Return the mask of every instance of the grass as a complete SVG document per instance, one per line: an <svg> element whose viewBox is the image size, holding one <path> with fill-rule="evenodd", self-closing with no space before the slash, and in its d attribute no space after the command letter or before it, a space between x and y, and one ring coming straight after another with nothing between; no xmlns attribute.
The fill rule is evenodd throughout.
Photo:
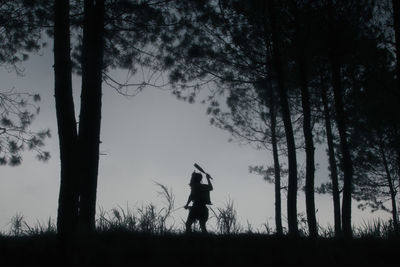
<svg viewBox="0 0 400 267"><path fill-rule="evenodd" d="M30 236L55 235L57 231L55 221L50 218L44 223L39 221L33 226L31 226L25 221L24 216L20 213L18 213L12 217L10 221L10 227L8 233L3 233L0 235L5 236L5 235L13 237Z"/></svg>
<svg viewBox="0 0 400 267"><path fill-rule="evenodd" d="M161 208L149 204L136 209L117 207L108 211L100 210L97 220L97 232L78 239L73 249L67 256L68 261L59 261L59 256L65 256L57 243L55 223L51 219L32 227L27 224L21 214L16 214L12 219L9 231L0 236L1 266L60 266L63 262L65 266L269 266L380 266L398 266L397 254L400 241L399 236L394 234L391 222L377 220L366 222L354 228L355 238L351 240L332 239L333 229L320 229L321 237L313 241L305 236L294 238L275 235L269 225L265 224L263 229L255 229L248 223L246 228L238 223L233 202L229 200L223 208L217 208L213 216L216 222L216 230L208 235L197 233L190 235L183 234L183 229L167 222L174 205ZM305 234L304 230L300 223L300 231Z"/></svg>
<svg viewBox="0 0 400 267"><path fill-rule="evenodd" d="M1 266L136 266L329 266L398 266L397 254L400 241L399 235L395 233L391 222L379 220L365 222L354 229L354 239L350 240L335 239L333 228L319 228L320 238L313 240L307 238L307 228L304 214L299 214L300 237L296 238L275 235L271 226L267 223L260 229L255 229L248 221L246 227L239 223L233 201L229 199L223 207L211 211L211 221L215 222L214 229L208 236L197 233L189 235L183 234L184 228L175 224L170 215L174 210L174 196L167 187L159 185L164 205L160 209L151 203L137 208L119 206L108 211L100 209L97 216L97 231L91 235L79 238L71 251L66 255L64 250L59 249L56 236L56 227L52 218L45 222L39 222L34 226L30 226L26 223L22 214L16 214L11 220L9 231L0 235ZM60 263L59 256L67 256Z"/></svg>

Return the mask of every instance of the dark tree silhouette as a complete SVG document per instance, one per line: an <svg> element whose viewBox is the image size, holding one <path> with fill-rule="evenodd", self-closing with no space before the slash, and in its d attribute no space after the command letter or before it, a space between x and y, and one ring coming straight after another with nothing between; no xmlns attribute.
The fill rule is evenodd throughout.
<svg viewBox="0 0 400 267"><path fill-rule="evenodd" d="M318 236L315 208L314 187L315 174L314 145L311 121L311 109L309 88L308 81L309 77L307 59L310 54L307 50L309 47L309 28L310 26L305 18L308 14L304 12L300 13L299 8L293 0L291 4L293 10L295 29L295 44L297 47L297 56L296 58L299 76L299 81L301 93L301 100L303 116L303 130L305 142L306 158L305 190L306 200L306 210L308 227L310 236L314 238ZM307 7L303 7L304 10Z"/></svg>
<svg viewBox="0 0 400 267"><path fill-rule="evenodd" d="M372 19L377 6L375 1L339 1L328 0L319 2L309 1L246 1L205 1L201 4L195 3L176 3L176 13L181 20L176 29L161 46L161 56L163 68L170 71L170 80L175 86L175 93L180 97L187 89L194 89L188 98L191 102L199 89L209 84L213 88L209 112L218 126L231 132L240 139L258 131L250 118L257 114L274 114L275 103L268 100L270 93L280 102L277 109L284 123L289 165L288 220L290 233L297 235L297 175L295 137L304 138L306 153L306 191L308 224L311 236L317 236L317 228L314 198L314 141L319 142L322 133L313 129L314 125L325 128L330 166L335 219L335 234L340 237L343 228L345 236L351 237L351 208L353 184L353 173L352 150L359 149L348 142L351 135L359 125L353 123L356 118L366 118L369 114L355 115L360 112L353 99L365 77L365 60L369 55L361 51L368 49L370 39L377 39L376 30L380 23ZM227 92L229 113L222 113L214 95ZM341 214L339 179L343 175L343 205ZM303 126L303 135L299 136L295 130ZM339 149L334 148L334 138L339 139ZM251 113L261 104L263 111ZM336 159L340 160L340 169L336 168ZM372 76L377 76L377 70L368 73ZM366 130L357 129L360 135ZM253 134L253 141L260 142ZM378 47L382 45L377 43L371 46ZM272 117L268 124L274 124Z"/></svg>
<svg viewBox="0 0 400 267"><path fill-rule="evenodd" d="M350 149L348 143L348 137L347 130L350 128L346 118L346 102L344 101L345 93L343 70L347 63L351 62L352 56L357 50L356 46L362 44L358 39L369 30L368 25L374 5L374 1L354 2L346 2L328 0L327 5L327 28L330 34L327 40L328 54L331 70L331 76L334 99L335 113L335 119L339 135L341 158L341 168L343 172L343 189L342 212L342 226L343 234L347 237L352 237L351 211L353 168Z"/></svg>
<svg viewBox="0 0 400 267"><path fill-rule="evenodd" d="M357 200L361 200L364 202L358 205L362 208L371 207L373 211L381 209L392 213L392 219L395 230L398 226L398 216L396 198L399 185L397 177L398 163L396 156L396 137L398 129L396 125L396 104L398 100L394 97L396 90L395 68L393 64L394 58L390 51L379 47L374 39L365 42L370 44L365 50L365 54L369 55L363 57L363 64L365 68L365 73L362 81L364 90L355 91L353 96L355 109L354 115L351 117L353 128L351 132L350 144L352 148L352 157L354 158L355 180L354 195ZM390 202L391 209L385 206L388 199Z"/></svg>
<svg viewBox="0 0 400 267"><path fill-rule="evenodd" d="M51 155L43 149L45 139L50 137L50 130L32 130L32 124L36 116L39 112L38 102L40 101L40 96L36 94L22 93L14 89L0 88L0 165L8 164L12 166L20 165L22 158L22 151L26 149L36 151L36 157L40 160L47 160ZM40 22L34 15L42 12L43 10L37 7L26 7L24 1L19 1L2 0L0 3L0 37L1 41L0 46L0 65L10 71L16 72L19 76L23 74L22 62L29 58L29 53L36 52L45 44L40 42L41 30L35 25Z"/></svg>
<svg viewBox="0 0 400 267"><path fill-rule="evenodd" d="M396 230L399 224L397 206L396 200L398 187L398 180L396 174L398 168L395 155L390 143L388 144L386 136L384 137L381 129L369 131L369 134L360 135L363 145L358 148L354 153L355 177L355 182L354 197L361 202L358 206L362 209L369 207L373 212L377 210L383 210L391 213L393 226ZM386 203L389 199L391 208L386 208Z"/></svg>
<svg viewBox="0 0 400 267"><path fill-rule="evenodd" d="M395 38L395 43L396 63L396 72L397 80L399 80L400 74L400 1L398 0L392 0L393 15ZM398 91L400 92L400 82L397 82Z"/></svg>
<svg viewBox="0 0 400 267"><path fill-rule="evenodd" d="M101 111L102 81L104 41L103 39L104 31L104 0L85 0L84 5L83 41L82 54L82 86L78 141L80 150L80 167L81 175L80 188L79 217L81 230L86 231L93 231L95 227L96 198L99 157L100 133Z"/></svg>
<svg viewBox="0 0 400 267"><path fill-rule="evenodd" d="M334 99L336 114L336 119L340 140L340 147L343 159L342 159L344 178L342 210L342 222L343 232L345 236L350 237L352 236L351 221L351 193L353 170L350 154L347 142L346 127L343 99L343 93L341 71L341 63L338 59L342 56L338 50L341 44L337 42L341 41L339 29L333 25L336 24L334 19L335 13L332 1L329 1L328 14L329 14L330 26L332 37L330 41L331 45L330 58L330 62L332 70L332 83L334 95Z"/></svg>
<svg viewBox="0 0 400 267"><path fill-rule="evenodd" d="M25 150L33 150L36 154L36 158L43 161L47 161L51 154L43 149L45 139L51 137L50 131L49 129L41 130L32 130L32 124L34 119L39 112L39 108L35 102L40 101L40 96L26 93L19 93L9 89L8 91L0 92L0 165L5 165L16 166L22 163L22 152Z"/></svg>
<svg viewBox="0 0 400 267"><path fill-rule="evenodd" d="M23 73L23 67L19 64L29 58L29 53L37 51L46 44L41 39L41 28L37 26L46 21L47 16L42 16L49 5L45 4L36 6L38 1L34 0L30 1L16 0L0 0L0 24L2 28L0 35L1 42L0 47L0 62L2 66L13 71L16 71L18 75Z"/></svg>
<svg viewBox="0 0 400 267"><path fill-rule="evenodd" d="M325 122L326 136L328 151L329 165L332 189L333 202L334 210L334 220L335 236L341 236L342 232L341 229L341 221L340 198L339 181L338 177L337 164L335 156L334 138L332 129L331 114L328 99L327 89L325 84L321 84L321 98L323 106L323 110Z"/></svg>
<svg viewBox="0 0 400 267"><path fill-rule="evenodd" d="M60 140L61 174L58 221L59 232L60 238L69 237L76 229L81 233L85 233L95 230L95 220L96 198L100 137L102 81L119 84L106 74L108 68L120 67L133 69L137 63L146 65L145 53L141 48L147 45L158 31L159 26L163 23L162 17L152 5L164 5L150 2L121 1L85 0L86 1L55 1L53 8L54 28L50 35L54 34L55 82L55 90L57 117ZM72 94L71 77L72 70L82 76L81 104L79 122L79 128L77 128ZM136 28L137 23L149 23L144 35L141 28ZM72 58L70 54L71 35L73 37Z"/></svg>
<svg viewBox="0 0 400 267"><path fill-rule="evenodd" d="M219 6L214 1L208 1L206 5L190 4L186 2L177 4L177 9L185 15L172 36L178 41L166 44L164 59L164 69L171 69L170 81L175 85L184 84L180 90L175 91L180 98L183 94L184 89L194 89L187 99L191 102L197 90L207 85L212 85L211 97L209 97L210 105L208 112L212 117L211 122L218 127L230 131L237 140L254 144L260 148L268 146L271 141L274 156L275 178L266 180L275 182L276 192L275 200L277 232L282 233L281 212L281 196L280 167L278 155L278 139L276 118L279 110L275 89L271 81L272 73L270 63L271 55L269 25L265 29L263 24L270 24L264 19L265 11L259 12L260 3L253 2L247 3L232 1L221 2ZM227 104L230 111L225 112L216 99L219 95L228 93ZM255 171L264 169L257 168L249 168ZM191 20L185 21L188 16ZM194 85L189 84L194 81Z"/></svg>
<svg viewBox="0 0 400 267"><path fill-rule="evenodd" d="M208 113L212 116L211 120L212 124L222 129L229 131L238 142L252 145L261 150L272 151L273 157L273 166L266 169L262 166L250 166L249 171L263 176L264 180L275 185L275 221L277 234L282 235L283 233L281 209L281 191L282 187L281 176L281 169L279 157L279 153L283 153L284 148L279 148L282 144L283 138L281 122L277 122L276 92L272 86L271 81L264 81L261 88L253 88L245 87L241 89L237 88L234 91L230 91L227 100L227 104L230 110L226 112L222 111L220 105L215 104L208 108Z"/></svg>
<svg viewBox="0 0 400 267"><path fill-rule="evenodd" d="M285 131L288 153L288 165L289 169L288 180L288 198L287 203L288 217L289 235L298 236L297 211L297 168L296 149L290 113L287 92L283 70L280 48L281 45L277 20L276 15L275 1L269 0L267 3L267 10L270 20L273 45L274 69L276 73L277 81L277 85L282 115Z"/></svg>
<svg viewBox="0 0 400 267"><path fill-rule="evenodd" d="M134 70L136 63L156 71L167 70L174 94L191 102L200 89L210 86L212 91L207 100L210 106L208 110L214 124L231 132L237 139L258 145L257 146L272 149L274 168L267 169L268 174L274 173L277 233L283 232L281 219L281 175L279 152L283 143L280 140L285 137L289 179L287 199L289 234L298 236L297 214L297 188L298 186L296 137L303 141L306 155L306 205L310 237L318 235L314 201L314 143L322 137L314 126L325 127L334 199L335 232L338 237L343 229L345 236L351 237L351 198L353 189L353 158L356 159L363 146L349 139L357 133L370 140L376 140L362 124L356 124L357 119L364 121L372 115L361 109L357 101L361 101L360 84L367 85L365 65L369 54L360 51L368 50L368 46L379 47L379 43L372 44L366 41L377 38L373 31L372 10L374 10L374 1L196 1L137 2L136 1L85 1L82 13L82 1L73 1L74 10L78 10L71 21L67 22L68 12L59 8L60 20L55 28L56 86L64 86L68 92L69 81L68 25L73 25L73 35L80 41L72 49L74 71L82 75L81 112L77 137L78 149L74 152L81 156L76 164L80 183L73 186L79 196L79 217L83 231L92 231L95 226L95 204L100 143L101 88L103 80L121 92L121 89L131 86L114 80L107 73L108 68L125 68ZM388 150L389 144L396 146L394 140L398 140L397 124L385 123L380 161L371 161L376 168L379 164L388 168L382 168L381 177L395 177L392 170L395 166ZM59 98L71 99L63 107L57 107L57 111L66 109L67 114L60 115L59 126L68 128L65 131L70 131L65 140L77 134L74 126L73 101L69 92ZM344 175L342 226L341 228L339 197L339 179L340 174ZM227 95L227 104L222 106L218 99L220 95ZM335 154L334 138L339 138L340 149ZM369 75L374 76L380 71L372 66ZM60 126L62 119L68 121L69 126ZM342 163L337 171L335 157ZM140 90L149 83L136 84ZM66 84L56 84L64 79ZM262 167L254 170L265 171ZM83 26L83 36L79 33ZM331 120L335 116L335 124Z"/></svg>
<svg viewBox="0 0 400 267"><path fill-rule="evenodd" d="M400 1L398 0L392 0L394 28L395 36L395 42L396 64L396 69L397 95L398 103L400 103ZM398 171L400 172L400 138L397 138L397 144L396 142L397 151L396 151L399 169ZM397 119L398 123L400 120L398 117ZM400 182L400 174L399 176L399 184Z"/></svg>
<svg viewBox="0 0 400 267"><path fill-rule="evenodd" d="M72 89L72 70L70 54L70 22L69 18L70 5L69 0L54 1L54 69L55 91L55 99L58 130L61 168L60 179L60 186L58 207L57 226L58 234L62 241L73 236L76 229L78 217L78 202L79 192L77 189L79 178L78 164L77 157L78 153L77 138L77 132Z"/></svg>
<svg viewBox="0 0 400 267"><path fill-rule="evenodd" d="M278 145L276 126L277 125L276 120L276 108L274 92L271 86L270 91L269 98L270 115L269 117L270 121L271 135L271 142L273 155L274 169L274 174L275 182L274 180L275 190L275 220L277 232L279 235L283 234L282 220L281 213L281 170L278 152Z"/></svg>

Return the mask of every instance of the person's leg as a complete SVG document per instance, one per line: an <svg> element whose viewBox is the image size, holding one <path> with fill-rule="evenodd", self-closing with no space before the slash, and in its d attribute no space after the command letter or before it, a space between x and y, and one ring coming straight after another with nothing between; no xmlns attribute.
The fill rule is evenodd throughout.
<svg viewBox="0 0 400 267"><path fill-rule="evenodd" d="M208 233L206 227L206 221L202 220L199 221L199 222L202 233Z"/></svg>
<svg viewBox="0 0 400 267"><path fill-rule="evenodd" d="M201 214L201 218L199 220L200 226L202 233L208 233L206 227L206 223L208 219L209 215L209 212L207 207L205 205L203 208L202 206Z"/></svg>
<svg viewBox="0 0 400 267"><path fill-rule="evenodd" d="M186 233L191 233L192 231L192 224L193 224L195 220L193 212L193 210L190 210L189 213L186 223Z"/></svg>

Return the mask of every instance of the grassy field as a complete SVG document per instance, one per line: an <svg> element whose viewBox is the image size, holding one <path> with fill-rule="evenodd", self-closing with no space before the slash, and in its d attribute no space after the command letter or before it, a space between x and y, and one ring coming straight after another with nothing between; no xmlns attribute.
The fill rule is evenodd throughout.
<svg viewBox="0 0 400 267"><path fill-rule="evenodd" d="M321 238L317 240L310 240L306 238L299 238L293 239L263 234L207 235L195 234L191 235L179 234L146 234L122 232L104 232L89 236L77 242L72 253L68 256L75 266L364 266L400 266L398 255L400 246L400 239L396 238L387 239L365 238L358 238L348 241L329 238ZM59 258L60 254L54 233L38 235L14 237L10 236L0 236L1 266L60 266Z"/></svg>
<svg viewBox="0 0 400 267"><path fill-rule="evenodd" d="M21 214L17 214L11 219L9 232L0 233L0 266L147 266L169 266L173 267L186 266L302 266L306 267L321 266L356 266L365 267L374 266L378 267L395 266L399 267L400 235L394 231L392 223L379 220L371 221L353 229L354 240L335 239L333 229L319 229L320 238L313 240L307 238L307 227L303 220L299 220L300 237L296 238L274 235L274 230L267 225L261 229L254 229L249 225L243 226L238 222L233 202L228 202L225 207L216 209L212 219L215 223L212 234L204 235L196 233L190 235L184 234L182 226L167 224L173 209L172 200L167 207L158 208L151 204L135 209L118 207L107 212L100 209L96 220L97 232L89 236L81 237L74 244L71 250L61 249L57 242L55 222L49 218L47 222L29 226Z"/></svg>

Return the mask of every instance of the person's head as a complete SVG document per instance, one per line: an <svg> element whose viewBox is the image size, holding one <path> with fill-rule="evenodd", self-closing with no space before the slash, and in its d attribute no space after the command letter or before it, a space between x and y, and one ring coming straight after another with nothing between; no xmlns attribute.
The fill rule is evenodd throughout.
<svg viewBox="0 0 400 267"><path fill-rule="evenodd" d="M198 184L200 184L202 179L202 175L201 173L193 172L191 177L190 184L188 185L192 186Z"/></svg>

